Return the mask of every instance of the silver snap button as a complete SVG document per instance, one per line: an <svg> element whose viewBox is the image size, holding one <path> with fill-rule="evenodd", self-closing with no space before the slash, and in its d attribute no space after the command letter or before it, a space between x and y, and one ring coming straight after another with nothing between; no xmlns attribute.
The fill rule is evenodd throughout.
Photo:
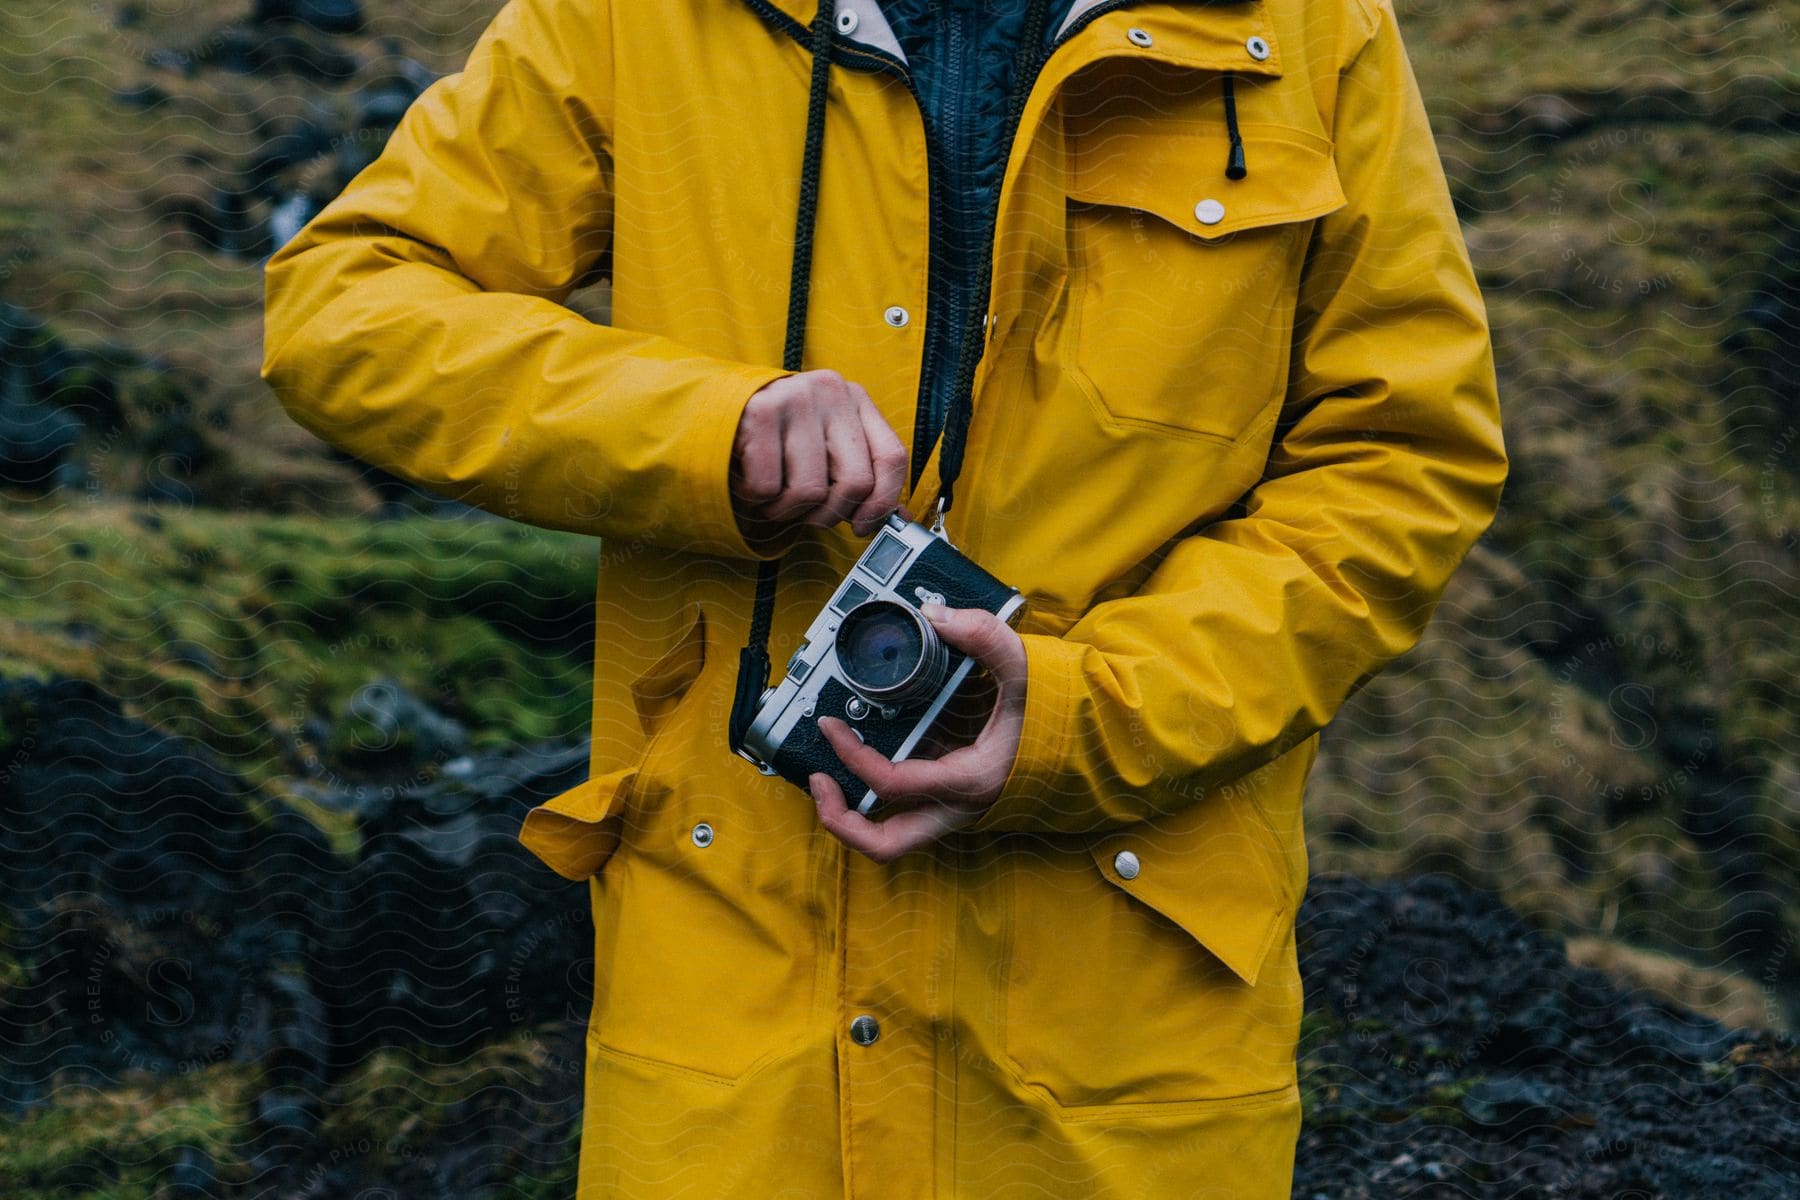
<svg viewBox="0 0 1800 1200"><path fill-rule="evenodd" d="M878 1039L880 1032L878 1023L872 1016L860 1015L851 1022L849 1029L851 1040L860 1046L867 1046L872 1044Z"/></svg>
<svg viewBox="0 0 1800 1200"><path fill-rule="evenodd" d="M857 720L866 716L869 710L867 703L860 696L852 696L845 702L845 713L853 720Z"/></svg>
<svg viewBox="0 0 1800 1200"><path fill-rule="evenodd" d="M700 822L694 827L691 834L693 844L701 848L709 847L714 840L714 830L708 823Z"/></svg>
<svg viewBox="0 0 1800 1200"><path fill-rule="evenodd" d="M856 12L847 8L839 11L836 17L836 22L839 32L848 35L855 31L859 23L859 18Z"/></svg>
<svg viewBox="0 0 1800 1200"><path fill-rule="evenodd" d="M1260 62L1266 60L1270 57L1271 49L1266 40L1260 36L1251 36L1245 43L1247 52L1255 60Z"/></svg>
<svg viewBox="0 0 1800 1200"><path fill-rule="evenodd" d="M1137 855L1129 850L1121 851L1115 856L1114 863L1115 870L1122 879L1129 880L1135 879L1141 871L1141 864Z"/></svg>
<svg viewBox="0 0 1800 1200"><path fill-rule="evenodd" d="M902 328L910 323L910 315L907 309L901 306L896 305L888 308L883 315L885 320L891 327Z"/></svg>
<svg viewBox="0 0 1800 1200"><path fill-rule="evenodd" d="M1202 200L1195 205L1194 211L1196 219L1201 223L1207 225L1214 225L1222 221L1225 215L1225 209L1222 203L1216 199L1208 198Z"/></svg>
<svg viewBox="0 0 1800 1200"><path fill-rule="evenodd" d="M1130 27L1127 32L1128 39L1137 46L1144 47L1150 47L1153 42L1151 35L1143 29L1138 27Z"/></svg>

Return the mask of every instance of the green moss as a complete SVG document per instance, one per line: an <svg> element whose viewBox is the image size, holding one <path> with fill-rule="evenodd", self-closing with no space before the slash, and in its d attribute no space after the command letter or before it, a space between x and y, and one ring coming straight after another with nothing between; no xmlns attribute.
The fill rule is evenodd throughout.
<svg viewBox="0 0 1800 1200"><path fill-rule="evenodd" d="M247 1104L257 1085L256 1072L239 1064L224 1064L165 1080L131 1080L104 1092L71 1087L15 1123L0 1123L0 1191L13 1200L141 1200L155 1194L167 1172L185 1152L204 1155L221 1181L242 1183L251 1173L236 1154L248 1124Z"/></svg>
<svg viewBox="0 0 1800 1200"><path fill-rule="evenodd" d="M257 785L270 785L297 772L294 748L310 715L334 718L355 690L386 675L469 726L476 748L499 748L545 737L585 733L590 716L592 595L599 545L593 539L485 524L420 521L380 525L297 517L175 512L147 522L132 506L72 502L0 513L0 624L14 631L3 670L71 674L95 681L159 727L203 741Z"/></svg>
<svg viewBox="0 0 1800 1200"><path fill-rule="evenodd" d="M330 1144L362 1147L362 1169L377 1173L404 1174L405 1164L429 1161L447 1144L500 1127L559 1128L572 1114L550 1110L529 1098L543 1090L535 1083L550 1067L543 1044L528 1032L518 1037L490 1044L463 1059L390 1047L378 1052L336 1087L319 1135ZM513 1190L501 1194L524 1200L571 1195L579 1121L568 1130L565 1156L544 1178L534 1178L521 1147L508 1148L514 1159L504 1172Z"/></svg>
<svg viewBox="0 0 1800 1200"><path fill-rule="evenodd" d="M522 1171L503 1180L495 1194L495 1200L565 1200L575 1194L581 1139L581 1123L577 1120L571 1122L563 1147L562 1157L555 1167L540 1176L527 1171Z"/></svg>

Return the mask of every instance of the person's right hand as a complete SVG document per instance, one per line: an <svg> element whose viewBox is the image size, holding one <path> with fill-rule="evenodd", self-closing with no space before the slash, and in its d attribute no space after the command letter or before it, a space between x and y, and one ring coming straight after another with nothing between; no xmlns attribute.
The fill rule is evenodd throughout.
<svg viewBox="0 0 1800 1200"><path fill-rule="evenodd" d="M732 454L730 488L736 513L747 532L768 537L795 523L825 527L847 519L858 536L869 536L897 506L909 459L906 448L878 411L865 389L826 368L779 378L752 395L740 418Z"/></svg>

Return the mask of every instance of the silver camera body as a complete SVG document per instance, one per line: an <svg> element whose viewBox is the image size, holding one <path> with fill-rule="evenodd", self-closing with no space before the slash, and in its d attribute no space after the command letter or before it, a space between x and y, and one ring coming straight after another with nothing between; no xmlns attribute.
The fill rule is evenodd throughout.
<svg viewBox="0 0 1800 1200"><path fill-rule="evenodd" d="M809 628L800 647L789 659L782 680L762 694L738 753L767 774L779 775L805 790L813 772L831 774L860 813L869 814L878 802L875 793L841 762L817 725L819 716L841 717L863 741L897 762L910 756L976 663L942 641L919 609L930 601L954 608L984 608L1013 625L1022 611L1025 598L956 550L941 532L891 514Z"/></svg>

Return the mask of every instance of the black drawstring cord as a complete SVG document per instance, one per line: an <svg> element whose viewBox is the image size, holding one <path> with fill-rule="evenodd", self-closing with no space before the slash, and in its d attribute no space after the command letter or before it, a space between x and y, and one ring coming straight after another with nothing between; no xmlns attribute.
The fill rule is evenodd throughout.
<svg viewBox="0 0 1800 1200"><path fill-rule="evenodd" d="M790 280L790 290L782 368L791 371L801 371L814 233L818 204L835 5L821 2L811 30L812 71ZM734 751L739 750L771 674L768 646L772 628L780 562L779 558L760 561L747 642L740 652L739 671L728 728L729 745Z"/></svg>
<svg viewBox="0 0 1800 1200"><path fill-rule="evenodd" d="M791 266L789 302L783 360L784 370L800 371L809 291L811 256L818 203L834 17L834 5L821 3L811 31L812 68L793 256Z"/></svg>
<svg viewBox="0 0 1800 1200"><path fill-rule="evenodd" d="M1247 174L1244 146L1238 127L1233 73L1225 72L1222 83L1227 131L1230 144L1228 162L1225 172L1227 179L1242 180Z"/></svg>

